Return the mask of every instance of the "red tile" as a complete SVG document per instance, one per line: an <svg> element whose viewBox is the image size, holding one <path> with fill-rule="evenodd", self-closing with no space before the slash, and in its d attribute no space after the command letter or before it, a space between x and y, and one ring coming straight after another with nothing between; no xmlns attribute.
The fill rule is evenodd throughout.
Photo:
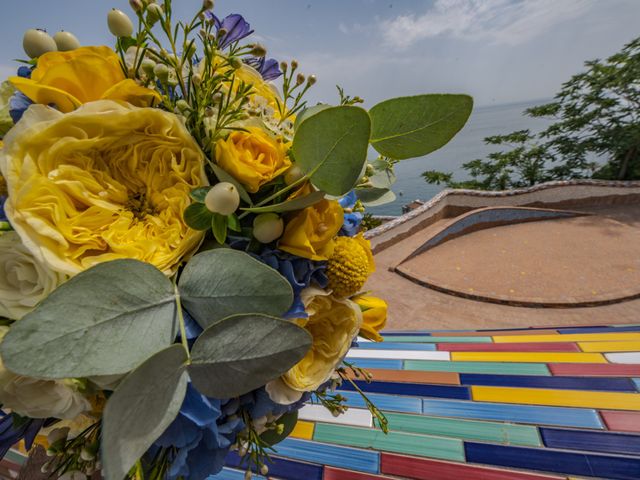
<svg viewBox="0 0 640 480"><path fill-rule="evenodd" d="M550 370L553 375L562 376L620 376L629 377L640 376L640 365L636 364L592 364L584 363L580 364L570 363L552 363L548 365Z"/></svg>
<svg viewBox="0 0 640 480"><path fill-rule="evenodd" d="M339 469L331 467L325 466L323 480L394 480L390 477L370 474Z"/></svg>
<svg viewBox="0 0 640 480"><path fill-rule="evenodd" d="M627 432L633 432L635 433L640 432L640 412L616 411L600 411L600 414L609 430Z"/></svg>
<svg viewBox="0 0 640 480"><path fill-rule="evenodd" d="M447 480L458 479L491 480L563 480L567 477L544 475L517 471L483 467L459 463L446 462L442 461L381 453L381 467L382 473L410 478L417 480Z"/></svg>
<svg viewBox="0 0 640 480"><path fill-rule="evenodd" d="M581 352L576 343L566 342L539 342L537 343L458 343L445 343L437 345L437 349L441 351L472 352Z"/></svg>

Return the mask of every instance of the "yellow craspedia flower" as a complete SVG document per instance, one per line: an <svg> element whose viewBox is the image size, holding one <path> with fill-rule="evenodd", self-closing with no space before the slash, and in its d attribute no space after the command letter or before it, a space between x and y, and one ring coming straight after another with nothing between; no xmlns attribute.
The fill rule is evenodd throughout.
<svg viewBox="0 0 640 480"><path fill-rule="evenodd" d="M347 299L338 299L321 289L311 287L304 290L301 295L304 304L309 317L295 320L298 325L306 329L312 337L312 346L303 359L286 373L282 378L286 385L297 391L313 391L330 379L336 368L345 356L360 328L362 321L362 316L359 306Z"/></svg>
<svg viewBox="0 0 640 480"><path fill-rule="evenodd" d="M218 165L240 182L251 193L257 192L261 186L285 172L292 165L287 156L287 145L273 137L258 127L247 127L248 132L240 131L232 132L225 140L221 140L216 143L215 154Z"/></svg>
<svg viewBox="0 0 640 480"><path fill-rule="evenodd" d="M284 233L277 244L280 250L305 258L317 261L327 260L333 254L334 246L334 238L342 226L344 213L342 208L337 201L323 200L302 210L287 222Z"/></svg>
<svg viewBox="0 0 640 480"><path fill-rule="evenodd" d="M121 100L140 107L149 106L161 98L157 92L140 86L133 79L127 79L120 65L120 60L114 51L105 46L88 46L65 52L48 52L39 57L37 67L33 71L30 79L15 76L8 79L12 84L35 103L54 106L62 112L69 112L88 102L102 99Z"/></svg>
<svg viewBox="0 0 640 480"><path fill-rule="evenodd" d="M365 295L358 295L351 299L360 307L363 317L363 322L360 329L359 335L367 339L377 342L383 341L383 337L378 334L386 325L388 306L384 300L373 296Z"/></svg>
<svg viewBox="0 0 640 480"><path fill-rule="evenodd" d="M359 292L364 285L371 273L375 272L375 265L370 246L370 242L363 237L362 232L354 237L340 236L335 241L335 246L333 254L329 259L326 272L329 280L328 288L330 288L337 297L349 297Z"/></svg>
<svg viewBox="0 0 640 480"><path fill-rule="evenodd" d="M175 272L183 257L191 255L201 242L202 233L189 229L183 219L183 212L190 203L189 191L205 184L202 152L176 115L153 108L140 108L111 101L90 102L67 115L41 105L33 105L5 138L5 147L0 153L0 169L7 182L9 196L5 206L6 215L28 249L52 270L73 275L98 263L123 258L132 258L152 264L168 275Z"/></svg>

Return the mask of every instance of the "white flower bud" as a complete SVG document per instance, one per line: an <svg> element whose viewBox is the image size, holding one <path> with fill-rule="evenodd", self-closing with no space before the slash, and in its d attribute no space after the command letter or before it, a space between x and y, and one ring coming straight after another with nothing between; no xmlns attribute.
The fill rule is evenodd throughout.
<svg viewBox="0 0 640 480"><path fill-rule="evenodd" d="M275 213L265 213L256 216L253 222L253 236L260 242L265 244L270 243L279 238L282 234L284 230L284 223L281 217L280 217Z"/></svg>
<svg viewBox="0 0 640 480"><path fill-rule="evenodd" d="M147 8L147 21L152 25L162 18L164 12L162 8L159 4L155 3L151 3Z"/></svg>
<svg viewBox="0 0 640 480"><path fill-rule="evenodd" d="M56 51L57 47L56 43L52 37L48 35L46 31L37 29L29 29L24 33L23 40L23 48L26 54L31 58L35 58L50 51Z"/></svg>
<svg viewBox="0 0 640 480"><path fill-rule="evenodd" d="M55 34L53 38L57 46L58 51L67 51L74 50L80 48L81 44L77 38L73 33L64 31L60 31Z"/></svg>
<svg viewBox="0 0 640 480"><path fill-rule="evenodd" d="M184 112L190 110L190 107L188 102L183 99L181 99L176 102L176 107L177 107L179 111Z"/></svg>
<svg viewBox="0 0 640 480"><path fill-rule="evenodd" d="M295 164L287 170L284 178L286 185L290 185L301 179L304 175L304 172Z"/></svg>
<svg viewBox="0 0 640 480"><path fill-rule="evenodd" d="M65 427L61 428L55 428L48 434L47 439L48 445L52 445L56 443L61 440L66 440L68 436L70 429L69 427Z"/></svg>
<svg viewBox="0 0 640 480"><path fill-rule="evenodd" d="M211 212L218 213L222 215L230 215L236 211L239 205L240 201L239 193L234 185L228 182L220 182L211 188L205 198L205 205Z"/></svg>
<svg viewBox="0 0 640 480"><path fill-rule="evenodd" d="M129 3L134 12L139 13L144 7L144 6L141 0L129 0Z"/></svg>
<svg viewBox="0 0 640 480"><path fill-rule="evenodd" d="M163 64L156 64L153 70L154 73L158 79L159 81L164 83L167 82L169 75L169 70L167 66Z"/></svg>
<svg viewBox="0 0 640 480"><path fill-rule="evenodd" d="M193 74L191 78L194 85L199 86L202 82L202 78L200 74Z"/></svg>
<svg viewBox="0 0 640 480"><path fill-rule="evenodd" d="M214 1L212 0L204 0L202 8L205 10L210 10L214 8Z"/></svg>
<svg viewBox="0 0 640 480"><path fill-rule="evenodd" d="M269 470L268 466L265 464L263 464L260 469L260 473L264 476L266 476L268 474Z"/></svg>
<svg viewBox="0 0 640 480"><path fill-rule="evenodd" d="M157 63L150 59L146 58L141 62L141 67L144 72L150 77L154 75L154 69Z"/></svg>
<svg viewBox="0 0 640 480"><path fill-rule="evenodd" d="M95 459L95 453L85 447L84 449L83 447L80 453L80 458L85 461L87 462L91 461Z"/></svg>
<svg viewBox="0 0 640 480"><path fill-rule="evenodd" d="M108 28L113 35L117 37L128 37L132 36L134 29L133 24L128 16L120 10L113 8L108 14L107 18Z"/></svg>
<svg viewBox="0 0 640 480"><path fill-rule="evenodd" d="M251 480L252 476L252 474L251 470L247 470L245 473L244 478L244 480Z"/></svg>

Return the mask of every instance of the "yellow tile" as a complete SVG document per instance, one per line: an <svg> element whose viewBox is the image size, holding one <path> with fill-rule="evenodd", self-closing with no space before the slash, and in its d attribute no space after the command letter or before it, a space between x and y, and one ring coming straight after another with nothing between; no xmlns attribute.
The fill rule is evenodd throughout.
<svg viewBox="0 0 640 480"><path fill-rule="evenodd" d="M635 352L640 351L640 341L618 341L620 342L611 341L609 342L579 342L578 344L583 352Z"/></svg>
<svg viewBox="0 0 640 480"><path fill-rule="evenodd" d="M496 335L492 337L495 343L516 343L539 342L584 342L607 341L640 341L640 333L595 333L593 334L571 334L549 335L516 335L518 336Z"/></svg>
<svg viewBox="0 0 640 480"><path fill-rule="evenodd" d="M298 421L295 427L290 436L296 438L308 440L312 440L315 424L311 422L302 421Z"/></svg>
<svg viewBox="0 0 640 480"><path fill-rule="evenodd" d="M599 353L556 353L534 352L451 352L451 361L503 362L542 363L607 363L607 360Z"/></svg>
<svg viewBox="0 0 640 480"><path fill-rule="evenodd" d="M473 401L539 405L606 409L629 410L640 411L640 394L632 393L626 393L591 391L565 390L526 388L480 386L471 386Z"/></svg>

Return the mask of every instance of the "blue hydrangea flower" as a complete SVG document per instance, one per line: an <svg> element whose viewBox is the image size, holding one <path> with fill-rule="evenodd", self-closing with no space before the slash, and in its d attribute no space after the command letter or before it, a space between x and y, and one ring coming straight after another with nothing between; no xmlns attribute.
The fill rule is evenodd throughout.
<svg viewBox="0 0 640 480"><path fill-rule="evenodd" d="M22 418L20 422L16 423L13 415L4 412L0 410L0 442L0 459L4 457L10 448L24 438L26 450L30 449L38 432L44 427L49 426L58 421L55 419L34 419Z"/></svg>
<svg viewBox="0 0 640 480"><path fill-rule="evenodd" d="M0 196L0 222L8 222L4 208L4 205L6 201L7 197L3 196Z"/></svg>
<svg viewBox="0 0 640 480"><path fill-rule="evenodd" d="M9 113L14 123L17 123L22 117L24 113L33 103L28 97L21 92L17 91L12 95L9 101Z"/></svg>
<svg viewBox="0 0 640 480"><path fill-rule="evenodd" d="M282 75L282 71L280 70L278 61L272 58L268 59L264 57L260 58L252 58L244 61L249 65L256 69L260 73L262 77L265 81L275 80L277 78Z"/></svg>
<svg viewBox="0 0 640 480"><path fill-rule="evenodd" d="M241 400L241 404L245 405L252 419L258 419L268 415L272 415L278 417L286 413L299 410L311 397L311 392L304 392L301 399L293 404L285 405L279 404L273 401L269 396L265 388L261 387L246 395Z"/></svg>
<svg viewBox="0 0 640 480"><path fill-rule="evenodd" d="M199 393L192 385L188 384L185 398L178 416L159 438L155 443L154 449L161 448L171 449L170 467L166 477L170 480L181 478L187 480L202 480L219 472L224 464L224 459L230 447L236 440L236 436L245 426L239 417L231 417L225 413L224 405L226 401L209 398Z"/></svg>
<svg viewBox="0 0 640 480"><path fill-rule="evenodd" d="M327 265L323 262L316 262L303 258L298 257L276 250L265 249L257 258L266 264L278 271L291 284L294 295L294 301L290 309L284 316L286 318L307 318L307 314L300 296L301 292L313 282L320 288L326 288L328 284L328 279L325 272Z"/></svg>
<svg viewBox="0 0 640 480"><path fill-rule="evenodd" d="M219 36L218 41L218 49L224 49L233 43L246 37L253 33L249 23L239 14L230 14L221 21L212 12L204 12L208 19L213 21L217 31L224 29L225 33Z"/></svg>
<svg viewBox="0 0 640 480"><path fill-rule="evenodd" d="M343 236L355 236L358 232L364 215L360 212L345 213L344 216L344 222L339 234ZM355 205L358 199L354 190L352 190L338 201L343 209L352 209Z"/></svg>

